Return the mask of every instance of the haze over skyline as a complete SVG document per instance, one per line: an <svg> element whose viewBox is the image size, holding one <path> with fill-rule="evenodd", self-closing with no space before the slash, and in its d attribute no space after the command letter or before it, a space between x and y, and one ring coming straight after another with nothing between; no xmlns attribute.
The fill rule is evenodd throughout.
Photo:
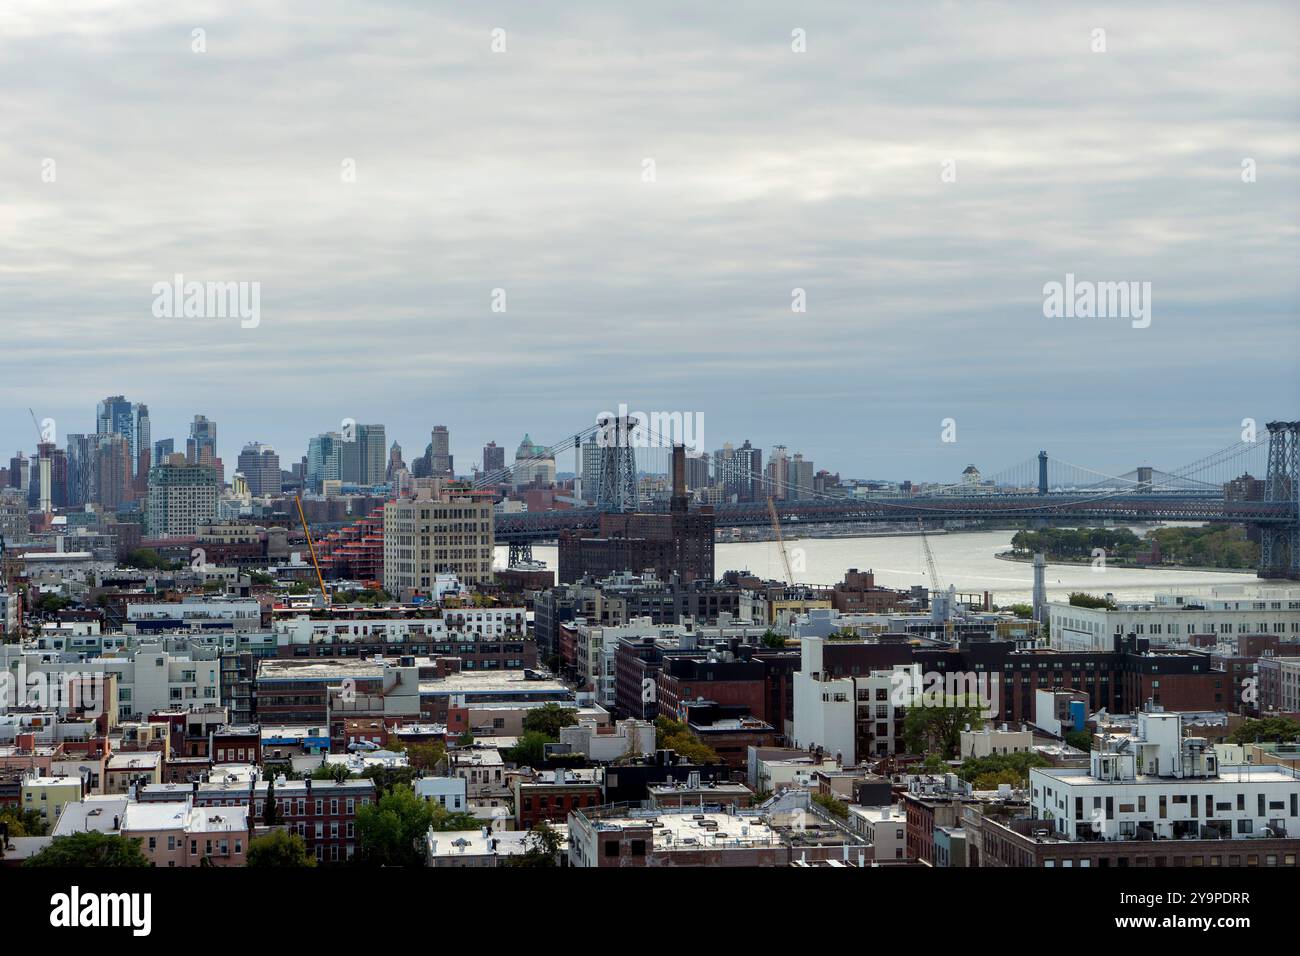
<svg viewBox="0 0 1300 956"><path fill-rule="evenodd" d="M113 393L150 406L154 437L183 441L195 412L216 420L228 474L246 441L270 442L287 465L344 418L382 423L411 460L444 423L461 473L493 439L511 455L525 432L544 445L562 440L614 407L703 413L707 449L748 438L766 450L779 442L843 476L953 481L968 462L988 474L1046 450L1115 475L1142 463L1174 468L1239 440L1242 419L1300 418L1296 204L1300 171L1294 5L1252 4L1250 17L1218 5L913 5L864 18L852 3L831 14L778 3L746 5L746 18L676 3L614 12L590 3L543 11L521 2L445 11L423 4L265 3L254 20L219 4L81 2L66 5L20 0L0 9L0 79L11 94L0 118L0 294L5 320L0 455L35 449L28 407L66 433L94 431L94 403ZM1119 319L1044 318L1043 285L1066 278L1152 283L1150 327ZM196 281L260 282L261 321L154 317L152 285L179 274ZM956 419L957 443L940 442L943 419ZM807 312L791 312L793 289L806 291ZM1094 29L1106 29L1106 52L1090 50ZM493 289L506 290L506 312L492 312ZM806 31L806 53L791 50L794 29ZM504 30L505 52L492 52L493 29Z"/></svg>

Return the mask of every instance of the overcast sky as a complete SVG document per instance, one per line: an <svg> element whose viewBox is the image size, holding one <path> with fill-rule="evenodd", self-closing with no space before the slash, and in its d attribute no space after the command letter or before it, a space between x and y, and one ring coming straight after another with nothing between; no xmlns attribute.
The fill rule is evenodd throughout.
<svg viewBox="0 0 1300 956"><path fill-rule="evenodd" d="M67 432L94 431L94 402L113 392L150 405L154 437L183 440L195 412L216 420L228 475L243 442L272 442L286 464L345 417L385 423L410 457L423 451L433 424L448 424L459 471L467 471L485 442L558 441L614 407L703 413L705 443L784 444L841 475L951 480L971 461L987 474L1043 449L1116 474L1141 462L1175 467L1239 439L1242 419L1300 418L1300 178L1300 16L1294 3L1049 4L679 3L599 3L121 2L4 0L0 15L0 453L35 447L28 406ZM1151 282L1151 321L1043 317L1044 285L1070 273L1082 280ZM260 319L154 317L152 286L180 273L188 280L260 282ZM942 419L955 419L957 443L941 442ZM806 290L807 312L792 312L793 289ZM505 312L492 312L493 289L505 289Z"/></svg>

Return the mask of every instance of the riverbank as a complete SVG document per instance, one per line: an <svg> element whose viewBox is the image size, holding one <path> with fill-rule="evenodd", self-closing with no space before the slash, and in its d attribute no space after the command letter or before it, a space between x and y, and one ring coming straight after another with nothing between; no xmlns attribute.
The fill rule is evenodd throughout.
<svg viewBox="0 0 1300 956"><path fill-rule="evenodd" d="M1131 563L1108 558L1105 563L1106 567L1135 570L1158 570L1207 572L1256 575L1256 570L1249 568L1222 568L1210 566L1161 565L1150 565ZM993 556L999 560L1032 565L1033 560L1032 556L1022 556L1012 552L1000 552ZM1049 559L1047 564L1086 567L1091 567L1093 563L1089 560Z"/></svg>

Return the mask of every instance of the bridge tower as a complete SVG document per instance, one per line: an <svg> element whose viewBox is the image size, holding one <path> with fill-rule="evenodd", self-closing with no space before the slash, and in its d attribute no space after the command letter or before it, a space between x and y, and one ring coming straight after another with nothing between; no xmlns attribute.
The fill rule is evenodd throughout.
<svg viewBox="0 0 1300 956"><path fill-rule="evenodd" d="M1038 454L1038 494L1045 495L1049 492L1048 477L1048 456L1046 450L1041 450Z"/></svg>
<svg viewBox="0 0 1300 956"><path fill-rule="evenodd" d="M599 429L597 436L598 468L598 486L594 496L598 510L609 512L627 512L635 510L637 502L635 454L632 443L633 432L638 425L637 421L629 417L610 417L598 420Z"/></svg>
<svg viewBox="0 0 1300 956"><path fill-rule="evenodd" d="M1264 525L1261 529L1261 550L1259 576L1273 578L1300 578L1300 422L1268 422L1269 441L1265 499L1270 502L1287 504L1290 519L1286 524Z"/></svg>

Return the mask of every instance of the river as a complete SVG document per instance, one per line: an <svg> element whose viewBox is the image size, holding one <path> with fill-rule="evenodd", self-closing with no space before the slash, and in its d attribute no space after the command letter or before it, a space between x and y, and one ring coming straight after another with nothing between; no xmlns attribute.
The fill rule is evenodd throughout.
<svg viewBox="0 0 1300 956"><path fill-rule="evenodd" d="M841 580L846 569L873 570L877 584L898 589L929 582L919 535L891 537L786 539L796 582L825 585ZM960 592L990 591L996 605L1032 600L1032 565L998 559L994 555L1009 549L1012 530L952 533L928 536L941 584L954 584ZM1046 579L1049 599L1066 599L1071 591L1085 591L1099 595L1109 592L1121 599L1148 600L1158 591L1178 591L1206 595L1213 586L1262 583L1252 574L1206 571L1157 570L1048 564ZM718 543L714 565L718 576L727 570L747 570L767 579L782 579L785 575L776 542ZM558 567L556 546L533 546L534 558L553 570ZM506 564L508 548L497 547L496 562L499 568Z"/></svg>

